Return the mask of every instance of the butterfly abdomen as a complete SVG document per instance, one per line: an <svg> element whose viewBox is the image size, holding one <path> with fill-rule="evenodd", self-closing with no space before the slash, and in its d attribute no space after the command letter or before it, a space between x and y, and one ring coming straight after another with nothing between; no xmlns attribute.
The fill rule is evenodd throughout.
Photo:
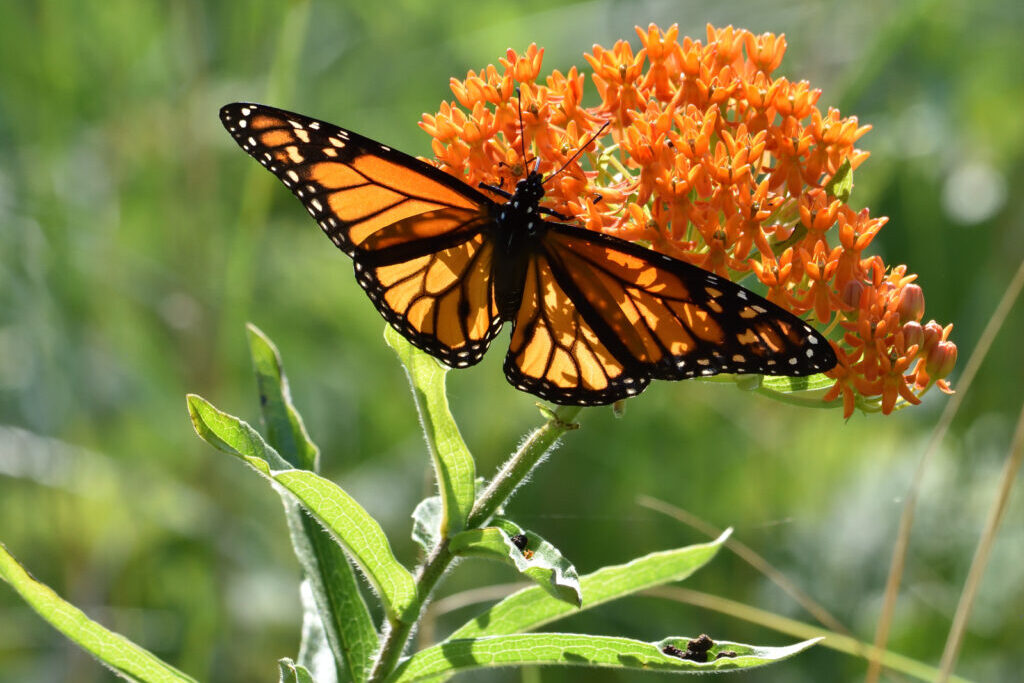
<svg viewBox="0 0 1024 683"><path fill-rule="evenodd" d="M544 194L541 177L537 172L531 172L528 177L518 182L515 193L506 202L496 204L491 208L492 218L496 227L495 243L496 253L493 266L493 280L500 318L505 321L514 321L522 303L522 298L530 260L540 247L540 239L546 230L546 224L541 217L539 203Z"/></svg>

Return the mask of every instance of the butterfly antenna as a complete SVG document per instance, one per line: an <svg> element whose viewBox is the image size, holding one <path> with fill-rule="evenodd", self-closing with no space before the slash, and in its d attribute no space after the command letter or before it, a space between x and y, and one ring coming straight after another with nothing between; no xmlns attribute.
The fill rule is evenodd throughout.
<svg viewBox="0 0 1024 683"><path fill-rule="evenodd" d="M555 172L543 181L545 184L563 171L583 153L602 133L610 124L610 121L607 121L589 138L585 144L581 146L573 156L568 160Z"/></svg>
<svg viewBox="0 0 1024 683"><path fill-rule="evenodd" d="M528 166L527 158L525 150L525 127L523 121L521 101L521 90L519 85L516 87L518 115L520 126L520 137L522 158L524 165Z"/></svg>

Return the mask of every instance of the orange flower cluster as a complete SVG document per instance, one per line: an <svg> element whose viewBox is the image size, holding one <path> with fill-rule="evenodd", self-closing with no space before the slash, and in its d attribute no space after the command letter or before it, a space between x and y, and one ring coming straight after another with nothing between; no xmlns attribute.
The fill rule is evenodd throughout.
<svg viewBox="0 0 1024 683"><path fill-rule="evenodd" d="M421 125L432 137L437 166L473 185L483 182L511 189L535 162L544 175L563 167L607 121L608 126L584 157L584 165L574 162L546 186L549 207L593 229L634 241L737 281L752 274L765 286L767 298L789 310L818 320L838 353L839 365L827 374L836 383L823 397L827 402L842 398L846 417L857 407L889 413L897 406L916 403L932 385L951 392L945 380L956 361L956 347L948 338L952 326L922 325L925 298L904 265L888 269L879 257L862 255L886 221L847 205L854 171L869 155L854 145L870 128L830 107L826 114L817 107L820 90L772 74L784 57L786 37L708 26L706 44L653 26L637 30L643 47L636 54L625 40L586 55L601 102L592 108L582 105L585 77L574 68L539 81L543 51L533 45L521 56L510 50L501 63L450 83L457 102L443 103L437 115L424 115Z"/></svg>

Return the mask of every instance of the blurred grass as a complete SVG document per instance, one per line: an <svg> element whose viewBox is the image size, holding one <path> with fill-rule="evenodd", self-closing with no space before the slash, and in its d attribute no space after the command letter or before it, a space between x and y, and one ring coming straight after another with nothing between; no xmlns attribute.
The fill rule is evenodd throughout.
<svg viewBox="0 0 1024 683"><path fill-rule="evenodd" d="M241 321L253 320L279 344L309 430L323 449L325 470L382 519L402 560L415 561L407 515L430 487L427 458L401 370L381 339L382 322L352 278L350 267L287 195L238 151L216 119L220 104L252 98L331 120L415 154L430 150L415 121L449 95L447 81L535 41L546 48L545 70L579 64L592 43L634 38L633 24L680 22L683 33L703 39L705 21L786 33L790 48L781 72L824 89L821 101L876 127L862 142L873 156L857 173L854 201L892 219L876 243L889 263L909 263L928 296L927 316L956 324L954 336L965 359L1024 254L1024 211L1011 200L1024 175L1024 8L999 0L881 3L798 2L459 2L442 11L428 4L143 2L119 0L91 4L47 0L0 4L0 538L32 572L89 613L204 681L272 680L274 659L295 654L298 639L297 576L277 502L253 476L195 440L185 412L184 393L198 391L232 412L257 415ZM674 502L736 533L830 610L861 640L872 640L900 508L914 466L945 399L886 418L794 409L720 385L659 383L617 420L606 410L592 410L509 510L517 520L549 538L583 570L701 538L633 502L639 493ZM1024 316L1013 310L924 481L890 648L936 665L1008 445L1024 378L1017 341L1024 332ZM976 681L1011 681L1022 666L1024 590L1019 571L1024 509L1013 497L970 621L957 673ZM491 472L538 417L531 399L505 385L496 351L477 368L451 374L451 407L483 473ZM0 589L0 681L100 681L110 676L48 629L7 590ZM640 598L576 617L558 627L649 638L705 632L732 640L781 644L785 637L700 609ZM724 556L686 585L796 618L807 619L784 594L737 559ZM747 675L750 681L852 680L863 676L865 662L819 648L786 664ZM445 592L513 577L498 566L475 565L450 577ZM613 673L543 670L543 681L621 680ZM268 202L264 211L239 212L245 201Z"/></svg>

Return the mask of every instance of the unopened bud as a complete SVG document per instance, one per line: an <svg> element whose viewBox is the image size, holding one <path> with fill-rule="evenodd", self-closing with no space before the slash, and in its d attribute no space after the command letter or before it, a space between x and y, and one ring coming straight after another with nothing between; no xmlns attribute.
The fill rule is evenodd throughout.
<svg viewBox="0 0 1024 683"><path fill-rule="evenodd" d="M866 287L862 281L854 279L848 281L843 287L840 297L842 302L853 309L846 314L855 318L859 308L862 295Z"/></svg>
<svg viewBox="0 0 1024 683"><path fill-rule="evenodd" d="M898 310L901 322L906 322L910 321L919 322L923 316L925 307L924 296L923 291L920 286L910 283L905 286L902 290L898 306Z"/></svg>
<svg viewBox="0 0 1024 683"><path fill-rule="evenodd" d="M923 326L924 340L921 350L924 355L928 355L942 339L943 333L943 327L933 320Z"/></svg>
<svg viewBox="0 0 1024 683"><path fill-rule="evenodd" d="M926 362L926 367L930 377L934 380L942 379L948 376L952 371L955 365L957 358L957 348L954 343L946 341L940 341L935 346L928 354Z"/></svg>
<svg viewBox="0 0 1024 683"><path fill-rule="evenodd" d="M902 326L902 330L906 349L910 349L913 346L918 345L918 353L922 351L925 337L924 329L919 322L911 321L906 323Z"/></svg>

